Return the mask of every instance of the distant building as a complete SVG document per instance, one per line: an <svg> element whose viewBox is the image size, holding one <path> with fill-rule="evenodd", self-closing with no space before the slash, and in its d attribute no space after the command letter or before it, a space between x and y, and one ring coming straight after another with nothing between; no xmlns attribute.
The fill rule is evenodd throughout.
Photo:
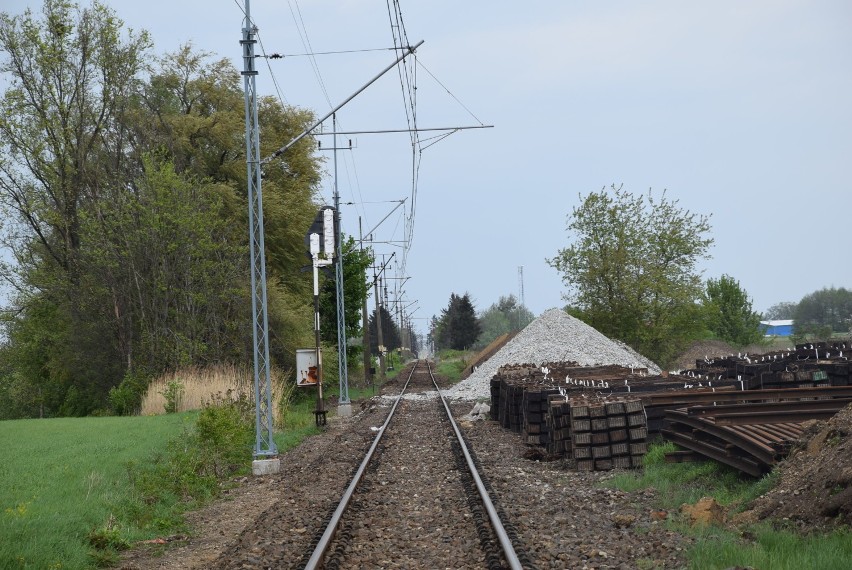
<svg viewBox="0 0 852 570"><path fill-rule="evenodd" d="M792 335L793 331L793 320L772 320L768 321L760 321L760 327L765 336L778 336L787 337Z"/></svg>

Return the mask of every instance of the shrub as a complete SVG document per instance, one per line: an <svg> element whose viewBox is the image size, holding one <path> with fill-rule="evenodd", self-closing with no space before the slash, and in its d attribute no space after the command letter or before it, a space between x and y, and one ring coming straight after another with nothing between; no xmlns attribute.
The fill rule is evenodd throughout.
<svg viewBox="0 0 852 570"><path fill-rule="evenodd" d="M121 383L117 386L110 389L108 397L110 406L114 414L123 416L128 415L134 415L138 413L141 406L142 399L147 389L150 382L150 377L140 372L132 372L128 371L125 375Z"/></svg>
<svg viewBox="0 0 852 570"><path fill-rule="evenodd" d="M180 408L181 401L185 392L185 388L182 382L176 379L175 379L167 383L165 390L160 393L166 400L164 407L166 413L176 413Z"/></svg>
<svg viewBox="0 0 852 570"><path fill-rule="evenodd" d="M196 431L201 449L208 462L213 476L222 477L239 470L246 462L251 450L254 436L254 407L245 394L240 394L234 399L229 391L224 396L220 394L214 395L211 400L201 411L196 423Z"/></svg>

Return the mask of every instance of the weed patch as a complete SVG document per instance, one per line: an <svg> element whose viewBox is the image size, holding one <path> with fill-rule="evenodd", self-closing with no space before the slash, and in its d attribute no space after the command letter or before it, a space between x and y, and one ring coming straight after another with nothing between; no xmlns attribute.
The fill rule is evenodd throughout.
<svg viewBox="0 0 852 570"><path fill-rule="evenodd" d="M730 529L717 526L692 527L676 520L668 523L673 529L696 538L688 554L691 569L704 570L733 567L748 567L787 570L806 568L849 568L852 560L852 531L843 528L830 534L803 536L786 529L779 529L766 522L746 526L740 529ZM651 445L645 461L645 469L639 473L621 473L607 480L604 484L628 492L651 488L655 488L659 508L675 511L684 503L695 503L700 497L710 496L733 512L744 508L752 501L772 488L780 477L775 471L756 481L740 475L737 471L715 462L665 464L665 454L678 448L672 443Z"/></svg>

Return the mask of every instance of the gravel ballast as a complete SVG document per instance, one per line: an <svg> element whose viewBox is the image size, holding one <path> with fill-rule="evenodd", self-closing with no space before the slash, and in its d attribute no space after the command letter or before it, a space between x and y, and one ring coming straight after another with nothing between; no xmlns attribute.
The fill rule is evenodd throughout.
<svg viewBox="0 0 852 570"><path fill-rule="evenodd" d="M645 368L652 374L660 374L658 366L623 343L610 339L592 327L571 316L561 309L555 308L545 312L525 328L493 356L476 369L468 378L444 392L445 396L455 400L476 400L490 397L489 382L501 366L512 364L542 364L552 362L574 361L583 366L608 365L620 365L628 367Z"/></svg>

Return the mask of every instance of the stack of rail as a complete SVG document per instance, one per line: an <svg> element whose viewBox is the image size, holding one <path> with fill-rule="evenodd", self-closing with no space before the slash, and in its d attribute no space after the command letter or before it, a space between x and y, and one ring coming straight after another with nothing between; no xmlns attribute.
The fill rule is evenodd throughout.
<svg viewBox="0 0 852 570"><path fill-rule="evenodd" d="M641 427L648 437L662 435L697 454L716 459L753 475L764 473L784 454L801 430L798 424L806 419L825 419L843 407L845 398L852 398L852 366L848 359L852 349L852 342L798 344L795 350L779 351L761 355L741 355L698 360L694 369L656 376L647 375L647 370L617 366L579 366L574 362L555 362L542 365L522 364L501 367L491 382L492 416L504 426L521 434L527 444L545 446L551 456L569 455L580 461L591 461L594 468L606 468L608 460L613 466L625 466L627 456L633 467L633 453L624 453L622 443L644 445L646 440L620 440L622 433L607 432L608 453L604 448L604 429L591 429L591 420L604 418L575 416L578 421L589 419L590 430L574 430L571 405L566 403L569 398L629 397L642 400L646 424ZM724 407L762 404L764 408L728 408ZM589 463L581 463L580 468L589 468Z"/></svg>
<svg viewBox="0 0 852 570"><path fill-rule="evenodd" d="M547 450L554 456L568 455L575 460L577 469L586 471L638 467L642 465L647 448L648 431L642 402L635 398L618 398L552 397L549 403L548 418L552 425L551 432L552 438Z"/></svg>
<svg viewBox="0 0 852 570"><path fill-rule="evenodd" d="M665 407L666 426L661 432L665 438L688 450L686 454L672 454L670 460L693 459L697 456L714 459L755 477L763 476L772 466L787 455L793 443L797 441L803 432L803 421L827 419L852 402L852 386L816 387L772 389L726 392L678 392L654 395L650 398L656 406Z"/></svg>

